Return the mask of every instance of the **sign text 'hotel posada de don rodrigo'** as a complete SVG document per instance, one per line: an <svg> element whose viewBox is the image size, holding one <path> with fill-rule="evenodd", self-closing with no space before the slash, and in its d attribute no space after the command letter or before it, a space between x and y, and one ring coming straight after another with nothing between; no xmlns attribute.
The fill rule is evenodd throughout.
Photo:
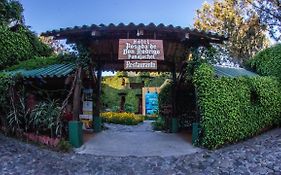
<svg viewBox="0 0 281 175"><path fill-rule="evenodd" d="M156 70L157 68L157 60L164 60L163 41L161 40L138 39L137 39L120 39L119 42L119 46L118 59L120 60L124 60L124 69L127 70L132 70L151 69Z"/></svg>

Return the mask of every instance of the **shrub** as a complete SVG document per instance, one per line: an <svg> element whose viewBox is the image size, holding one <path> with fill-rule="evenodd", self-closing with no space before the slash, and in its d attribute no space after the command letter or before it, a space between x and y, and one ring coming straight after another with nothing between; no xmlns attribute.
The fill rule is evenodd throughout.
<svg viewBox="0 0 281 175"><path fill-rule="evenodd" d="M203 63L195 73L194 82L198 92L198 103L201 115L201 126L203 130L201 141L202 145L209 148L217 148L227 143L231 143L239 141L255 135L280 123L281 119L280 117L281 111L281 97L280 84L275 78L269 77L259 77L249 78L245 77L233 78L224 77L218 78L214 78L214 71L211 66Z"/></svg>
<svg viewBox="0 0 281 175"><path fill-rule="evenodd" d="M61 134L61 130L62 124L60 120L59 119L60 110L59 105L56 101L50 100L46 102L41 102L35 106L36 107L32 110L29 121L30 125L35 129L37 133L46 134L43 132L51 132L49 133L51 137L56 136L60 136Z"/></svg>
<svg viewBox="0 0 281 175"><path fill-rule="evenodd" d="M72 149L72 147L70 143L68 142L70 141L67 141L63 139L61 140L60 141L57 146L58 149L63 152L70 152Z"/></svg>
<svg viewBox="0 0 281 175"><path fill-rule="evenodd" d="M143 122L144 118L143 116L134 114L135 113L120 112L122 113L114 112L105 112L100 114L104 122L111 123L119 124L130 125L136 125L141 122Z"/></svg>
<svg viewBox="0 0 281 175"><path fill-rule="evenodd" d="M165 129L165 122L163 118L161 117L159 117L155 120L156 121L152 123L153 129L153 130L160 131Z"/></svg>

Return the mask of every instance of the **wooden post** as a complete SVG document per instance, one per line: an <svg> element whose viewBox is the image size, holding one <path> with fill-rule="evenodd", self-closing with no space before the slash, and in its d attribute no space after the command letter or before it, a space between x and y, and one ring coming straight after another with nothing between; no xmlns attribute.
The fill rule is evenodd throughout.
<svg viewBox="0 0 281 175"><path fill-rule="evenodd" d="M172 113L173 117L172 115L173 118L176 117L176 74L175 65L174 63L172 70L172 81L173 79L172 86Z"/></svg>
<svg viewBox="0 0 281 175"><path fill-rule="evenodd" d="M142 114L142 94L138 94L136 95L138 99L138 112L136 113L141 114Z"/></svg>
<svg viewBox="0 0 281 175"><path fill-rule="evenodd" d="M125 112L125 105L126 99L125 95L122 94L120 97L120 107L119 111L121 112Z"/></svg>
<svg viewBox="0 0 281 175"><path fill-rule="evenodd" d="M82 71L82 67L79 67L77 73L77 78L74 91L73 104L73 120L74 120L78 121L80 112L81 93L82 83L81 75Z"/></svg>
<svg viewBox="0 0 281 175"><path fill-rule="evenodd" d="M100 132L101 130L101 124L100 109L101 105L100 107L101 102L100 98L101 94L101 83L102 75L102 71L100 66L98 66L97 73L96 90L95 89L96 95L96 97L94 103L95 103L95 107L93 112L94 116L93 118L94 122L94 131L96 132Z"/></svg>
<svg viewBox="0 0 281 175"><path fill-rule="evenodd" d="M175 63L173 63L172 72L172 77L173 81L172 86L172 113L171 128L171 132L174 133L178 131L178 121L177 117L176 104L176 70Z"/></svg>

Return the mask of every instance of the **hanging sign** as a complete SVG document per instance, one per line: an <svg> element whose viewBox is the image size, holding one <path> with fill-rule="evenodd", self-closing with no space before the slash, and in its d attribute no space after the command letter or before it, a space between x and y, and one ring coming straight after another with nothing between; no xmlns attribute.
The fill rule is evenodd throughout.
<svg viewBox="0 0 281 175"><path fill-rule="evenodd" d="M145 69L149 70L153 69L151 70L157 70L157 61L155 60L125 60L124 63L124 69L127 70L145 70Z"/></svg>
<svg viewBox="0 0 281 175"><path fill-rule="evenodd" d="M121 39L119 40L119 44L118 59L121 60L164 60L164 58L163 41L161 40L139 39Z"/></svg>

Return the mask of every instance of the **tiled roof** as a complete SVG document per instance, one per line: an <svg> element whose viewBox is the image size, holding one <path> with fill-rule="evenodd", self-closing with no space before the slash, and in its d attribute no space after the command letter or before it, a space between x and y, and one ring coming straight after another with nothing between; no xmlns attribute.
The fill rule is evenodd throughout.
<svg viewBox="0 0 281 175"><path fill-rule="evenodd" d="M30 70L19 69L14 71L6 72L7 74L12 75L20 74L25 78L41 78L64 77L73 72L75 68L75 64L53 64L55 65L50 65L46 67Z"/></svg>
<svg viewBox="0 0 281 175"><path fill-rule="evenodd" d="M184 27L169 25L165 25L161 23L161 24L157 25L153 23L146 25L142 23L138 24L130 23L126 25L123 23L118 24L118 25L111 23L107 25L103 24L95 25L97 24L78 26L62 28L55 30L47 31L41 34L44 36L57 36L78 32L83 32L92 31L97 30L95 31L112 30L135 30L139 29L165 31L173 32L188 33L203 35L210 37L218 38L222 40L226 40L227 38L226 36L222 36L212 32L200 31L196 29L192 29L188 27L182 28Z"/></svg>

